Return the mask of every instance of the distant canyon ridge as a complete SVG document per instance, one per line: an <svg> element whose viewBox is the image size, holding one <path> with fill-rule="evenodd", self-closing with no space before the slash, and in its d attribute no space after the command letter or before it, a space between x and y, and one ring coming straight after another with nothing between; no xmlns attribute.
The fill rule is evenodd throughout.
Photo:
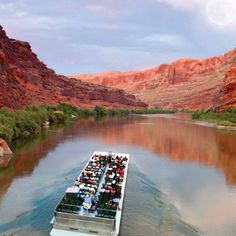
<svg viewBox="0 0 236 236"><path fill-rule="evenodd" d="M149 105L149 107L155 107L163 109L190 110L204 110L209 109L224 110L228 108L236 106L236 49L235 49L223 55L202 60L188 59L181 59L169 64L165 64L143 71L136 71L120 73L121 72L109 72L98 74L86 74L72 77L91 83L116 88L122 89L126 92L134 95L141 100Z"/></svg>
<svg viewBox="0 0 236 236"><path fill-rule="evenodd" d="M110 108L128 109L154 107L165 109L189 110L216 109L223 110L227 108L236 106L236 49L229 52L224 55L203 60L185 59L178 60L170 64L164 64L149 70L128 72L121 73L117 72L110 72L99 74L91 74L67 77L62 75L57 74L38 59L37 55L32 51L29 43L9 38L1 25L0 28L0 108L19 109L31 105L56 105L60 103L66 103L83 108L92 108L97 105Z"/></svg>

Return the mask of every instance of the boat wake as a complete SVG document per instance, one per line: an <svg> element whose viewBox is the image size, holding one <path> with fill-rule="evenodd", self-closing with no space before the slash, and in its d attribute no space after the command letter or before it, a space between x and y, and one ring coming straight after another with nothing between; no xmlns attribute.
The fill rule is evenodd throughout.
<svg viewBox="0 0 236 236"><path fill-rule="evenodd" d="M144 174L133 164L130 164L125 195L125 199L123 209L123 213L120 236L197 236L201 235L200 231L186 222L183 221L177 209L168 198L168 196L161 192L149 178ZM85 163L83 162L78 167L63 174L57 176L54 181L49 181L43 186L36 186L32 187L33 197L29 203L33 208L29 211L25 211L24 214L19 215L12 221L6 224L0 226L0 236L16 236L20 235L29 236L36 235L43 236L48 236L51 229L49 222L52 216L53 209L68 185L72 183L77 175L82 169Z"/></svg>
<svg viewBox="0 0 236 236"><path fill-rule="evenodd" d="M130 165L127 188L125 205L124 208L124 215L123 219L122 224L121 236L130 236L137 235L142 236L147 235L147 231L149 236L192 236L197 236L201 235L200 231L193 226L182 220L180 214L175 206L171 203L166 195L162 193L148 177L141 172L139 170L135 165Z"/></svg>

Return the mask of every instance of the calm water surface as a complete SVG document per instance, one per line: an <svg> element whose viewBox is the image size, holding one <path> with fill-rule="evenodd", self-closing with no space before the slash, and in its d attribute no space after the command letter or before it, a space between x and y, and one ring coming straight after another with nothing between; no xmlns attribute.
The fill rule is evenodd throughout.
<svg viewBox="0 0 236 236"><path fill-rule="evenodd" d="M179 118L147 117L130 117L97 122L91 120L80 122L71 127L54 130L50 130L39 138L29 141L23 145L20 143L16 144L14 157L8 164L5 159L0 170L0 235L41 236L48 236L51 228L49 223L53 215L53 210L67 187L72 184L74 180L85 164L92 152L96 150L108 150L130 153L131 157L121 230L121 236L174 236L185 235L236 236L236 133L220 131L215 129L189 124Z"/></svg>

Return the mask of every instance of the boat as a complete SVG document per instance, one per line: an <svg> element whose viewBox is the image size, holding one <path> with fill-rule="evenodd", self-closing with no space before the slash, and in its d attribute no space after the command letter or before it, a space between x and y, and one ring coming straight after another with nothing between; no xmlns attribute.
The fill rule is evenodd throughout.
<svg viewBox="0 0 236 236"><path fill-rule="evenodd" d="M118 236L120 231L120 227L127 177L129 161L129 154L109 152L103 152L95 151L78 177L77 177L72 186L67 188L62 198L59 202L54 211L53 219L51 220L52 228L49 236Z"/></svg>

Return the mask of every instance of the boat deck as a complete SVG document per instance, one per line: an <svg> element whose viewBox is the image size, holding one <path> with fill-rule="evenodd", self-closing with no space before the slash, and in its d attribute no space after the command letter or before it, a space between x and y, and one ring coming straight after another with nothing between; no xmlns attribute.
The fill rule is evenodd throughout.
<svg viewBox="0 0 236 236"><path fill-rule="evenodd" d="M55 210L55 215L52 221L53 229L50 235L53 236L57 236L61 235L62 231L71 232L81 236L84 235L118 235L120 226L121 216L126 182L129 159L129 155L127 154L102 152L94 152L92 156L81 173L75 181L73 186L68 188L65 194Z"/></svg>

